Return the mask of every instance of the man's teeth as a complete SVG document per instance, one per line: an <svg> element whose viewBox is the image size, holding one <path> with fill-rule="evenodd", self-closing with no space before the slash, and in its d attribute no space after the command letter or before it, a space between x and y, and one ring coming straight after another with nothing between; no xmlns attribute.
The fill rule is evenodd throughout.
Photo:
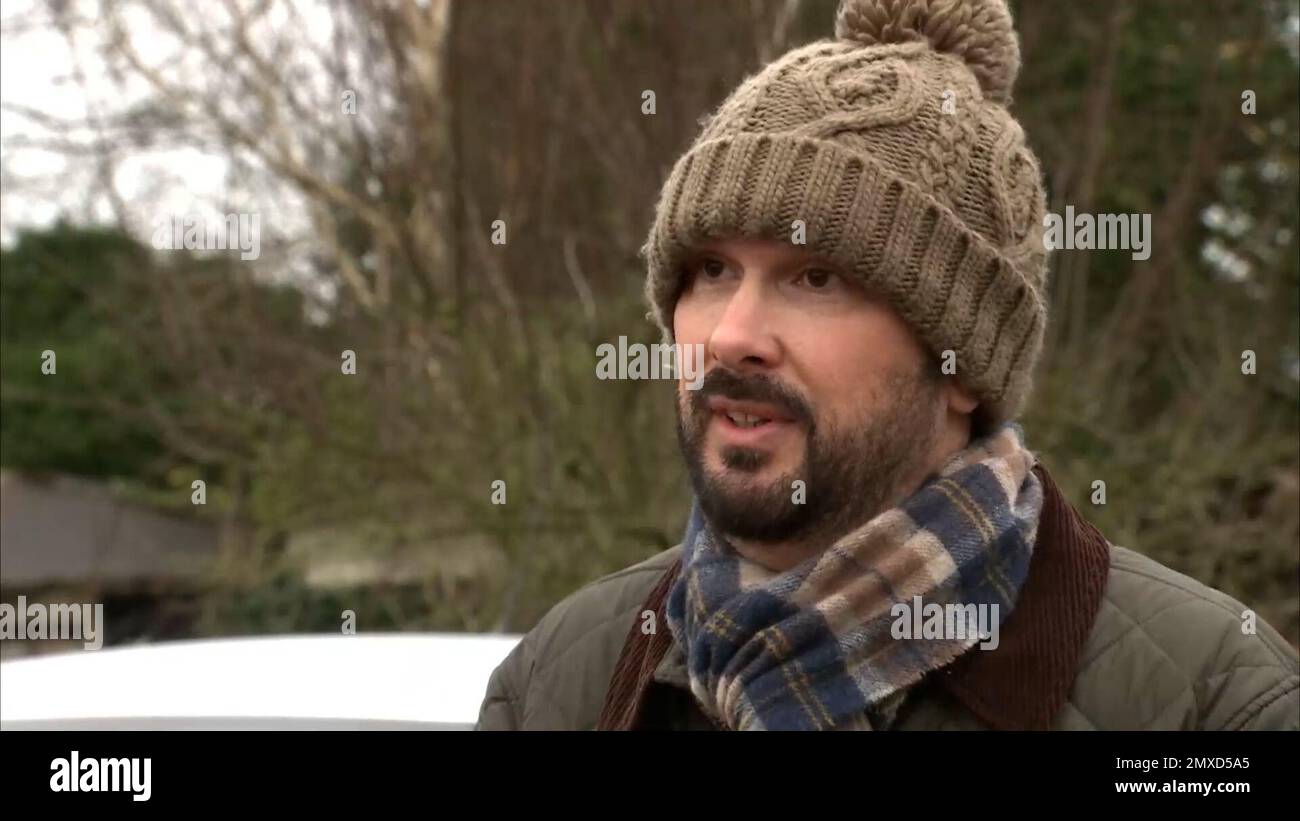
<svg viewBox="0 0 1300 821"><path fill-rule="evenodd" d="M726 414L730 420L739 427L746 428L754 427L770 420L749 414L729 412Z"/></svg>

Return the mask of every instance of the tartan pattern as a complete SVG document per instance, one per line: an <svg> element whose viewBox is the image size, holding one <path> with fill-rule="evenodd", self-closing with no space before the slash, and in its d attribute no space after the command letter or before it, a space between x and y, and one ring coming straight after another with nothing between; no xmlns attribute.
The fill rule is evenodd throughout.
<svg viewBox="0 0 1300 821"><path fill-rule="evenodd" d="M971 624L964 637L894 639L892 606L921 596L923 604L996 605L999 625L1010 615L1027 575L1043 501L1042 483L1032 471L1037 459L1025 446L1023 431L1017 422L1007 422L952 458L900 507L885 511L831 545L821 554L784 573L773 573L739 555L712 531L695 503L683 542L682 571L669 593L666 616L674 638L685 652L692 690L704 709L734 729L867 729L927 672L944 667L981 641Z"/></svg>

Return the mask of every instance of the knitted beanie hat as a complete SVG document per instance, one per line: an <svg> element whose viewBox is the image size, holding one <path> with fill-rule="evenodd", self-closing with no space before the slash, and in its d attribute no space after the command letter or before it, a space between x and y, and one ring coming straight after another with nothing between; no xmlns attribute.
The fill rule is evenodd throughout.
<svg viewBox="0 0 1300 821"><path fill-rule="evenodd" d="M980 420L991 424L1017 416L1027 395L1046 324L1045 281L1047 256L1042 234L1045 200L1039 163L1007 108L1020 64L1019 46L1006 0L842 0L835 22L835 36L793 50L748 78L706 119L695 143L676 163L662 189L650 235L641 251L648 268L646 294L666 339L671 340L673 311L683 285L681 267L691 247L706 239L745 235L793 242L801 219L804 244L887 298L935 355L954 351L957 378L981 399Z"/></svg>

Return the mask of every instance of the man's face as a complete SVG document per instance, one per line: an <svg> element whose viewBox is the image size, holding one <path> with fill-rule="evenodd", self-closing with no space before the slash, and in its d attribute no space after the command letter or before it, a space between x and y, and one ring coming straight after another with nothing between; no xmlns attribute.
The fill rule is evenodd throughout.
<svg viewBox="0 0 1300 821"><path fill-rule="evenodd" d="M919 481L933 453L946 405L937 363L891 306L814 254L784 242L732 238L703 244L688 262L687 277L674 314L674 335L680 345L704 344L706 377L698 390L689 390L684 380L678 384L678 433L694 487L709 522L726 534L757 543L839 536L897 502L896 494L908 481Z"/></svg>

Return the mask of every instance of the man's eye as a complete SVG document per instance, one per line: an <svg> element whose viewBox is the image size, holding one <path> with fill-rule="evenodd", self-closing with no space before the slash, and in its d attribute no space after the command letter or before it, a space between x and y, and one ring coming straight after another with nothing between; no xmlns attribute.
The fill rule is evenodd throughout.
<svg viewBox="0 0 1300 821"><path fill-rule="evenodd" d="M814 289L824 289L835 284L836 278L835 273L826 269L815 268L806 270L803 275L803 279Z"/></svg>
<svg viewBox="0 0 1300 821"><path fill-rule="evenodd" d="M725 272L725 265L722 261L715 258L705 258L700 262L699 269L702 274L707 278L712 279L722 276Z"/></svg>

